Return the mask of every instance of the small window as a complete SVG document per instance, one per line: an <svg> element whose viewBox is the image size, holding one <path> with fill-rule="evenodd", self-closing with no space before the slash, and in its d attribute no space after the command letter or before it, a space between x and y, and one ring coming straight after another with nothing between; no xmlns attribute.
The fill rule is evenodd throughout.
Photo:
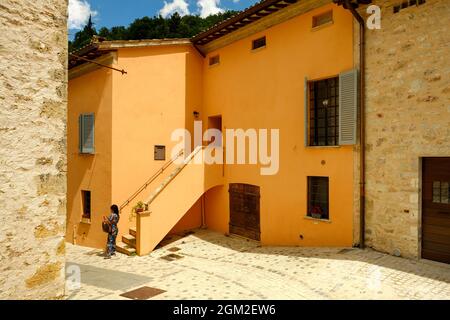
<svg viewBox="0 0 450 320"><path fill-rule="evenodd" d="M93 112L88 114L83 114L79 115L79 152L85 154L94 154L94 116Z"/></svg>
<svg viewBox="0 0 450 320"><path fill-rule="evenodd" d="M333 22L333 11L328 11L326 12L316 16L313 16L312 21L312 27L315 28L329 23Z"/></svg>
<svg viewBox="0 0 450 320"><path fill-rule="evenodd" d="M91 217L91 191L87 191L83 190L82 193L82 206L83 210L82 217L86 219L90 219Z"/></svg>
<svg viewBox="0 0 450 320"><path fill-rule="evenodd" d="M439 181L433 181L433 203L450 204L450 184L449 182Z"/></svg>
<svg viewBox="0 0 450 320"><path fill-rule="evenodd" d="M339 144L339 77L334 77L332 78L309 82L309 146L334 146Z"/></svg>
<svg viewBox="0 0 450 320"><path fill-rule="evenodd" d="M154 160L161 161L165 160L166 156L165 155L166 147L162 145L155 145L154 152Z"/></svg>
<svg viewBox="0 0 450 320"><path fill-rule="evenodd" d="M321 219L329 219L329 177L308 177L308 211L307 215L314 218Z"/></svg>
<svg viewBox="0 0 450 320"><path fill-rule="evenodd" d="M399 10L405 9L412 6L418 6L423 4L427 1L425 0L406 0L398 4L393 7L393 13L397 13L401 11Z"/></svg>
<svg viewBox="0 0 450 320"><path fill-rule="evenodd" d="M259 49L257 48L262 48L266 46L266 36L259 38L252 41L252 50Z"/></svg>
<svg viewBox="0 0 450 320"><path fill-rule="evenodd" d="M211 66L216 65L220 63L220 56L218 55L216 55L209 58L209 66Z"/></svg>

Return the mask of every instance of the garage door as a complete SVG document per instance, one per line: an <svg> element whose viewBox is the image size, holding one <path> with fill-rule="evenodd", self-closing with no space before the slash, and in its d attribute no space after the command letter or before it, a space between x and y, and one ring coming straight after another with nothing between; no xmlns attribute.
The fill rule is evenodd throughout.
<svg viewBox="0 0 450 320"><path fill-rule="evenodd" d="M229 187L230 211L230 221L229 225L230 233L260 241L260 188L257 186L245 184L230 184Z"/></svg>
<svg viewBox="0 0 450 320"><path fill-rule="evenodd" d="M424 158L423 162L422 219L422 258L448 263L450 263L450 158Z"/></svg>

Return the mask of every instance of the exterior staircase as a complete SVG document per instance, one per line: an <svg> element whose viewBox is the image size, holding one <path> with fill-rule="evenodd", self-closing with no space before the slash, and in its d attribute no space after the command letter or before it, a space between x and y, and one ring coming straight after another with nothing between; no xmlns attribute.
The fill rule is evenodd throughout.
<svg viewBox="0 0 450 320"><path fill-rule="evenodd" d="M122 241L116 244L116 251L130 256L136 254L136 228L133 227L129 229L129 234L123 235L122 237Z"/></svg>
<svg viewBox="0 0 450 320"><path fill-rule="evenodd" d="M136 228L129 228L129 233L122 236L121 241L116 244L117 251L127 255L146 255L154 249L181 219L202 195L210 189L223 184L223 164L214 164L208 165L204 163L205 151L208 147L199 146L169 173L170 174L155 187L145 203L145 211L136 214ZM157 172L128 199L123 204L120 208L121 211L142 196L143 191L155 182L157 178L173 164L177 158L181 157L184 153L179 153L176 157L167 163Z"/></svg>
<svg viewBox="0 0 450 320"><path fill-rule="evenodd" d="M203 160L208 147L203 147L199 146L186 158L182 164L175 168L167 178L155 189L146 202L146 211L137 214L137 222L135 237L135 247L138 255L145 255L151 252L164 238L203 194L213 187L223 185L223 164L205 164Z"/></svg>

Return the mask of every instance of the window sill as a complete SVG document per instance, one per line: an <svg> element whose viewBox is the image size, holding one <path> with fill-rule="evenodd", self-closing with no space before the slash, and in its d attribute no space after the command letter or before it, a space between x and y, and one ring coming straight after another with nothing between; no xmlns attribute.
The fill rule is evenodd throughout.
<svg viewBox="0 0 450 320"><path fill-rule="evenodd" d="M254 53L258 52L262 50L266 49L267 46L263 46L258 48L252 49L251 48L251 52Z"/></svg>
<svg viewBox="0 0 450 320"><path fill-rule="evenodd" d="M327 219L319 219L308 216L304 216L304 219L309 220L315 221L316 222L331 223L331 220Z"/></svg>
<svg viewBox="0 0 450 320"><path fill-rule="evenodd" d="M339 145L333 145L329 146L306 146L307 149L314 149L329 148L340 148L343 146Z"/></svg>
<svg viewBox="0 0 450 320"><path fill-rule="evenodd" d="M86 218L82 217L80 223L87 224L91 224L91 220L90 218Z"/></svg>
<svg viewBox="0 0 450 320"><path fill-rule="evenodd" d="M311 28L311 31L317 31L332 25L334 24L334 21L330 21L330 22L325 23L321 25L314 27Z"/></svg>

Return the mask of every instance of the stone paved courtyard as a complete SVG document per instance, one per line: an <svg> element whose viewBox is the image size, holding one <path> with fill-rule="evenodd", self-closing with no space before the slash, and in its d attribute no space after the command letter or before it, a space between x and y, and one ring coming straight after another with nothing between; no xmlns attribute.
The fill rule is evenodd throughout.
<svg viewBox="0 0 450 320"><path fill-rule="evenodd" d="M70 288L66 290L68 299L126 299L119 295L145 285L167 291L151 299L450 299L450 265L441 264L428 261L416 261L395 257L369 250L334 248L262 247L255 242L233 237L227 237L221 234L205 230L195 230L195 233L183 236L175 236L167 240L162 247L145 257L118 255L109 260L102 259L101 251L89 248L67 245L67 266L69 272L79 266L81 271L81 288ZM177 256L171 261L161 258L170 254Z"/></svg>

